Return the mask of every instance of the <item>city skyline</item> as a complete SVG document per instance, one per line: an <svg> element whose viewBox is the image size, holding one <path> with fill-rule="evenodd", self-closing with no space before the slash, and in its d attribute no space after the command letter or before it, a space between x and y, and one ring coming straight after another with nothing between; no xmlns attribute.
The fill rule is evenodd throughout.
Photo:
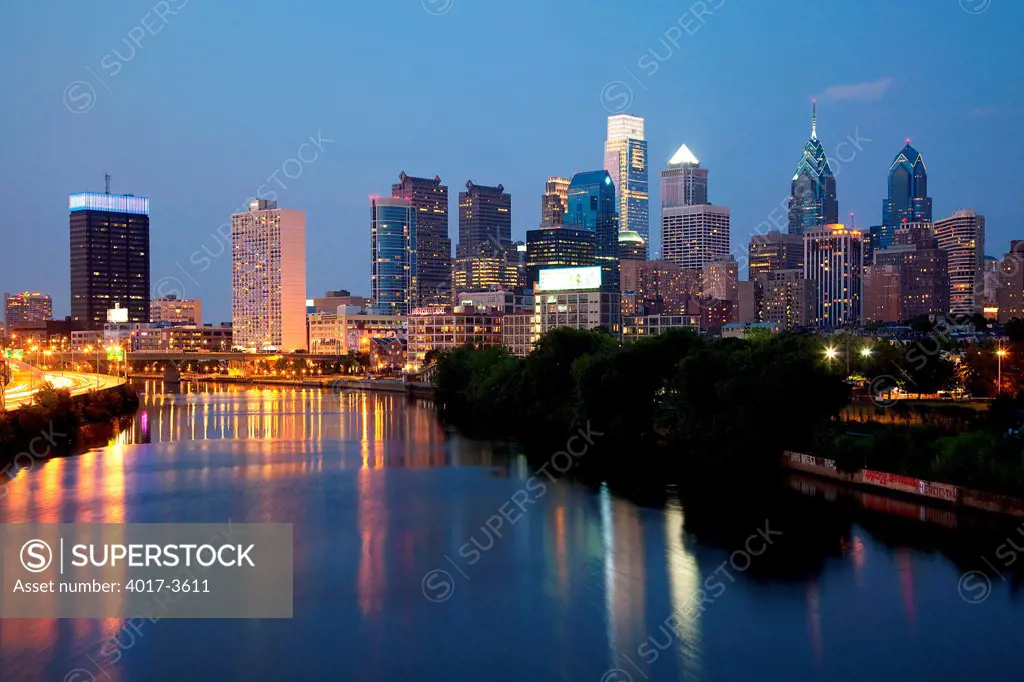
<svg viewBox="0 0 1024 682"><path fill-rule="evenodd" d="M987 216L989 255L1001 258L1022 219L1021 208L1003 192L986 162L987 149L1018 157L1024 146L1015 124L1024 112L1021 94L997 76L999 66L1020 63L1008 30L1024 12L1018 5L997 3L975 16L954 3L935 12L927 2L824 8L821 18L843 28L829 55L797 79L785 77L800 51L791 41L784 16L762 7L740 12L726 4L674 46L663 37L685 9L662 4L628 9L609 3L590 16L575 1L550 10L544 27L529 23L535 2L503 10L503 20L540 38L560 22L581 20L588 31L629 16L630 30L571 81L557 86L537 78L549 68L545 60L504 53L505 38L476 66L461 59L462 51L487 42L477 35L459 48L455 37L497 10L460 3L439 17L415 4L396 12L398 36L433 35L426 49L433 76L411 84L419 100L438 77L455 81L488 65L505 76L485 86L482 97L496 102L485 113L431 100L416 122L393 126L396 114L366 116L342 94L377 87L383 74L400 72L405 61L388 55L365 74L346 74L332 94L312 87L323 69L314 58L326 50L363 51L366 40L318 42L319 24L342 11L318 5L289 14L270 8L270 17L308 25L311 38L287 43L266 78L281 81L285 96L307 101L302 113L282 116L278 105L249 113L239 125L226 122L236 99L244 64L261 58L251 47L207 75L181 58L189 42L217 34L227 50L239 40L225 14L189 3L112 78L98 63L111 50L137 21L135 9L122 5L101 18L76 8L53 23L55 37L90 34L89 41L66 40L50 60L16 28L34 22L38 8L21 6L14 10L11 49L24 54L29 68L7 75L17 106L0 114L2 142L21 179L4 183L4 201L18 228L8 232L11 248L28 252L42 241L53 246L55 263L67 259L61 199L77 189L100 190L103 171L113 174L115 191L130 191L153 198L152 294L204 299L207 320L229 320L230 251L220 226L265 184L284 205L307 210L309 226L309 294L345 286L362 295L370 274L364 246L366 195L383 190L403 168L411 175L444 178L455 187L466 177L503 184L514 198L512 239L520 240L540 223L536 200L546 177L593 169L612 112L644 116L650 157L656 171L684 141L715 177L714 202L733 211L732 251L738 254L787 195L796 148L806 140L809 99L818 98L819 134L837 165L838 201L863 230L877 223L889 165L906 137L927 157L935 219L969 207ZM70 313L68 275L62 267L48 271L15 261L0 274L2 290L41 290L53 295L55 317ZM854 38L867 33L895 42L907 24L920 24L920 69L909 80L879 56L864 55ZM61 98L66 85L89 79L96 91L94 106L82 113L68 111ZM735 87L721 88L720 74L743 62L750 70ZM530 113L542 100L555 106L539 125ZM650 204L660 206L660 177L650 176ZM730 55L730 45L762 45L752 67L748 48ZM151 140L152 144L110 146L115 136ZM356 15L370 21L386 8L359 7ZM651 213L652 254L658 250L656 212ZM870 19L873 6L888 12L884 26ZM210 106L197 106L187 92L201 90ZM718 68L685 69L697 57ZM939 36L957 33L957 44L940 44ZM90 76L87 66L104 78L109 90ZM956 98L946 94L950 82L960 83ZM943 107L921 107L921 103L942 99ZM455 197L449 197L449 216L457 210ZM449 238L456 240L454 220L449 220ZM687 88L672 86L685 73Z"/></svg>

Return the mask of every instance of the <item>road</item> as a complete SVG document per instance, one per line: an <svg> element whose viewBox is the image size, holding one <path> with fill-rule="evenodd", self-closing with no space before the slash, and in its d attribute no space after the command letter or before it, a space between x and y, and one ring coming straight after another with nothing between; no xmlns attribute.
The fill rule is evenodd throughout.
<svg viewBox="0 0 1024 682"><path fill-rule="evenodd" d="M124 383L123 379L114 376L69 372L42 372L24 364L22 368L12 367L12 382L6 387L5 398L6 409L13 410L31 402L33 396L41 386L41 379L55 387L69 389L73 395L80 395L92 390L110 388Z"/></svg>

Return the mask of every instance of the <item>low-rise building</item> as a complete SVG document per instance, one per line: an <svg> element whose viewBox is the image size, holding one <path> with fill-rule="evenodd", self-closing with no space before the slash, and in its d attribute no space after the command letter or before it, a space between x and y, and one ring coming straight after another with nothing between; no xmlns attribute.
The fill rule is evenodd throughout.
<svg viewBox="0 0 1024 682"><path fill-rule="evenodd" d="M202 302L198 299L178 299L175 295L150 300L150 323L157 323L163 322L178 325L202 325Z"/></svg>
<svg viewBox="0 0 1024 682"><path fill-rule="evenodd" d="M534 311L522 313L505 314L502 319L502 344L512 353L518 357L525 357L532 351L534 335Z"/></svg>
<svg viewBox="0 0 1024 682"><path fill-rule="evenodd" d="M307 316L309 340L309 350L311 354L323 354L346 355L352 353L370 353L371 338L396 338L406 340L408 336L408 317L404 316L375 313L356 306L340 306L335 313L312 313Z"/></svg>
<svg viewBox="0 0 1024 682"><path fill-rule="evenodd" d="M549 269L540 271L538 284L534 292L535 321L533 342L553 328L562 327L584 330L602 327L615 335L621 334L621 302L619 292L601 289L601 266Z"/></svg>
<svg viewBox="0 0 1024 682"><path fill-rule="evenodd" d="M453 309L431 308L414 310L408 319L408 365L413 371L422 367L429 352L451 350L469 343L481 347L502 345L502 314L496 310L480 310L473 308L458 306Z"/></svg>
<svg viewBox="0 0 1024 682"><path fill-rule="evenodd" d="M691 329L696 332L700 333L700 316L688 315L659 315L644 316L624 316L622 322L622 335L623 341L632 341L648 337L661 335L670 329L677 329L682 328Z"/></svg>

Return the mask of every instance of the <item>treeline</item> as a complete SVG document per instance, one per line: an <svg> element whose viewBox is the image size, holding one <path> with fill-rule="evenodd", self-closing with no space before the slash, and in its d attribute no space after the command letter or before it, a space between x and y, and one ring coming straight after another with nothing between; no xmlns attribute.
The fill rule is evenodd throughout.
<svg viewBox="0 0 1024 682"><path fill-rule="evenodd" d="M727 469L736 474L756 474L777 468L783 449L814 451L830 436L833 420L849 400L849 387L822 361L821 342L810 337L787 334L750 339L709 339L684 329L624 345L603 330L579 331L563 328L545 334L528 357L518 359L501 347L475 348L467 345L438 357L436 402L443 417L471 435L508 438L557 449L581 426L599 434L586 462L635 470L651 465L662 471L676 472L688 467Z"/></svg>
<svg viewBox="0 0 1024 682"><path fill-rule="evenodd" d="M851 426L851 433L842 434L828 443L821 453L833 458L840 469L851 472L863 468L879 470L991 492L1024 497L1024 438L1020 430L1024 412L1024 391L1015 396L1002 394L994 400L987 411L977 413L965 431L961 425L949 426L928 425L924 426L875 425L863 428L859 425Z"/></svg>

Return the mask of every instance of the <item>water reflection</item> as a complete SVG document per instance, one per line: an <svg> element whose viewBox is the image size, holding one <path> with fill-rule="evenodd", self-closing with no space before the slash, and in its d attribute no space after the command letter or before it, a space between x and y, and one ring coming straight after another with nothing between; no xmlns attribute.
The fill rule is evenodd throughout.
<svg viewBox="0 0 1024 682"><path fill-rule="evenodd" d="M140 412L81 456L47 461L15 477L0 504L0 522L174 522L274 521L294 524L295 619L288 621L159 621L134 631L124 619L5 621L0 629L0 680L63 679L79 667L97 680L163 682L249 679L314 680L600 680L611 668L626 670L633 680L804 679L833 680L1000 679L1024 658L1011 639L1024 620L1012 590L998 582L988 602L968 606L957 593L957 578L983 548L991 556L995 545L979 535L952 512L843 489L798 476L759 495L706 500L677 494L643 507L605 488L552 482L495 532L496 521L534 476L525 459L505 446L462 439L438 425L431 408L400 396L215 385L165 395L156 383L144 386ZM699 615L693 615L707 579L766 519L782 536ZM456 580L451 597L438 604L423 597L422 578L440 567ZM958 652L984 643L989 653L982 662ZM907 676L906 661L917 661L915 675ZM467 559L467 546L478 550L477 560ZM17 570L5 556L0 569Z"/></svg>

